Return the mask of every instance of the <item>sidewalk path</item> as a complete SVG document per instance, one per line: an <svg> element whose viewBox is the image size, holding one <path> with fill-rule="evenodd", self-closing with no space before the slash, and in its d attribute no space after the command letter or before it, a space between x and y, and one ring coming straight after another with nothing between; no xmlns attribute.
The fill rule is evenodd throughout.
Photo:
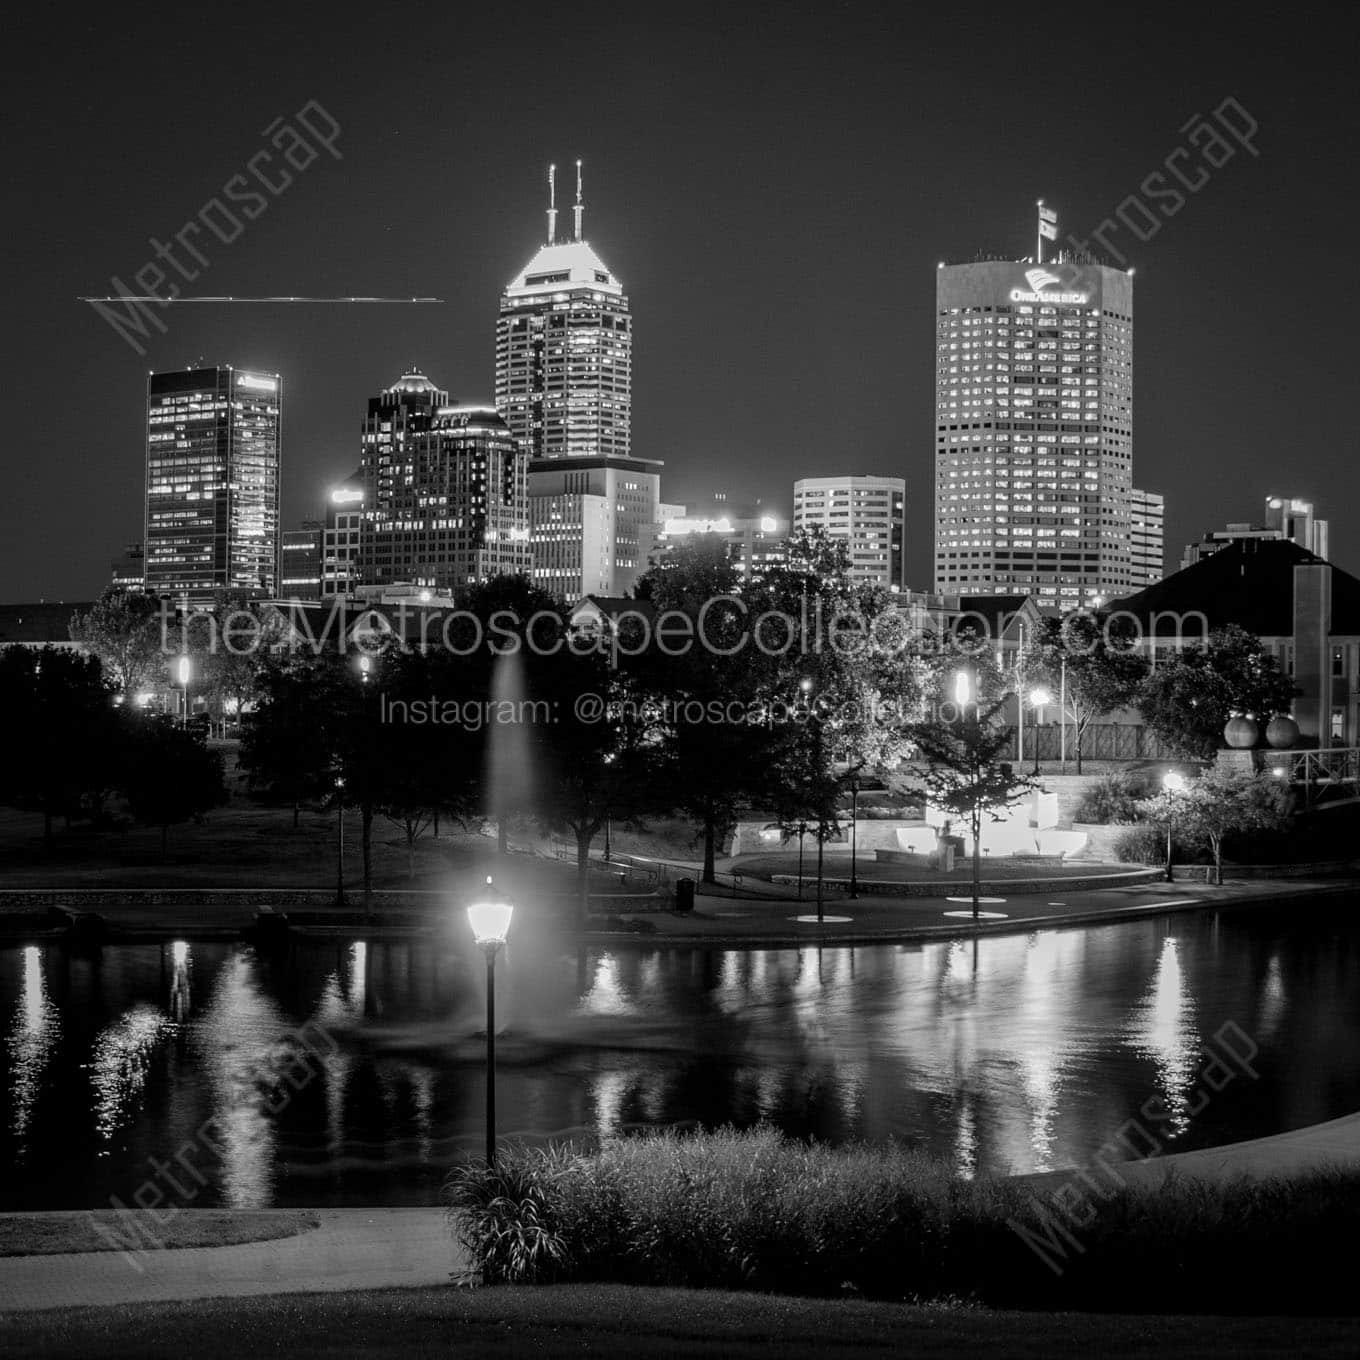
<svg viewBox="0 0 1360 1360"><path fill-rule="evenodd" d="M1155 1185L1173 1176L1201 1181L1219 1181L1244 1175L1256 1178L1292 1177L1331 1166L1353 1169L1360 1165L1360 1113L1283 1133L1217 1147L1128 1162L1107 1163L1129 1185ZM1017 1177L1033 1189L1047 1193L1072 1180L1080 1168L1069 1168ZM1089 1169L1091 1177L1101 1184L1109 1184L1109 1177L1097 1167Z"/></svg>
<svg viewBox="0 0 1360 1360"><path fill-rule="evenodd" d="M465 1264L440 1208L376 1208L315 1211L322 1222L318 1228L287 1238L231 1246L122 1252L116 1251L0 1258L0 1311L46 1309L152 1301L446 1284Z"/></svg>

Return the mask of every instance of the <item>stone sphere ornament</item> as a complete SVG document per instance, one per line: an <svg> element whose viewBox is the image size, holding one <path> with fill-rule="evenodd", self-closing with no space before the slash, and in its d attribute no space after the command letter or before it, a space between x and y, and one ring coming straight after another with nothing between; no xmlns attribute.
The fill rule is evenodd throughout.
<svg viewBox="0 0 1360 1360"><path fill-rule="evenodd" d="M1259 726L1255 720L1239 714L1229 719L1224 728L1224 738L1228 746L1233 749L1249 749L1255 745L1259 735Z"/></svg>
<svg viewBox="0 0 1360 1360"><path fill-rule="evenodd" d="M1276 749L1289 749L1295 745L1299 737L1299 727L1291 717L1281 715L1271 718L1266 729L1266 738L1270 747Z"/></svg>

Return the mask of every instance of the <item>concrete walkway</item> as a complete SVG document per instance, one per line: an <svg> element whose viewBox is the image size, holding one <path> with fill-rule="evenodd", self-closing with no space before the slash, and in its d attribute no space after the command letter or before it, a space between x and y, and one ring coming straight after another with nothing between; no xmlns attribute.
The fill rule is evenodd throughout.
<svg viewBox="0 0 1360 1360"><path fill-rule="evenodd" d="M466 1264L439 1208L316 1210L321 1226L293 1237L230 1246L121 1252L117 1251L0 1258L0 1310L30 1310L201 1298L446 1284Z"/></svg>

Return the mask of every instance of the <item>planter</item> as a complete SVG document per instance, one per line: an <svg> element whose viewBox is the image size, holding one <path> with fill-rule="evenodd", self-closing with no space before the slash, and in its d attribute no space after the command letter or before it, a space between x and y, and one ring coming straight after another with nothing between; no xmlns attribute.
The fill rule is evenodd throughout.
<svg viewBox="0 0 1360 1360"><path fill-rule="evenodd" d="M1253 719L1239 715L1229 719L1224 728L1224 737L1227 747L1238 750L1249 749L1255 746L1260 734L1259 724Z"/></svg>

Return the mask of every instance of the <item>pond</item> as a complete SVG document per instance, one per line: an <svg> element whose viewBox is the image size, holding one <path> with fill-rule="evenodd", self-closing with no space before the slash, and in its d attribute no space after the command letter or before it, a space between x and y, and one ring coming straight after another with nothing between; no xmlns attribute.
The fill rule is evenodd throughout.
<svg viewBox="0 0 1360 1360"><path fill-rule="evenodd" d="M951 1157L965 1172L1046 1170L1152 1150L1181 1151L1279 1132L1360 1110L1360 931L1347 898L1279 908L1191 914L961 941L796 950L592 949L577 954L513 938L498 963L498 1127L503 1138L588 1138L651 1127L772 1123L792 1134L831 1141L899 1139ZM280 949L187 940L111 945L84 955L53 943L0 949L0 1209L103 1207L153 1182L170 1202L205 1206L435 1204L447 1166L484 1145L484 961L451 939L294 940Z"/></svg>

